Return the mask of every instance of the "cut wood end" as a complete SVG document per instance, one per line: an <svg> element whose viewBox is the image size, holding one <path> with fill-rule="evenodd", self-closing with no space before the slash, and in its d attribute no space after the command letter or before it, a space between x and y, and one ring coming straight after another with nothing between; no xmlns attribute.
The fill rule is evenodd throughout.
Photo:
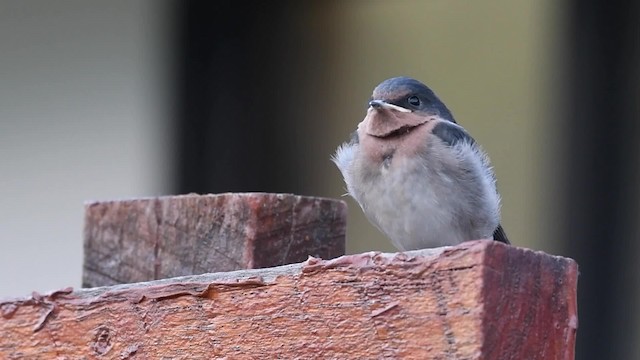
<svg viewBox="0 0 640 360"><path fill-rule="evenodd" d="M251 268L264 268L303 261L309 255L331 258L343 255L345 251L347 204L341 200L285 194L259 193L226 193L203 195L194 194L113 201L90 202L86 204L84 238L85 259L84 263L83 286L90 287L145 281L187 275Z"/></svg>

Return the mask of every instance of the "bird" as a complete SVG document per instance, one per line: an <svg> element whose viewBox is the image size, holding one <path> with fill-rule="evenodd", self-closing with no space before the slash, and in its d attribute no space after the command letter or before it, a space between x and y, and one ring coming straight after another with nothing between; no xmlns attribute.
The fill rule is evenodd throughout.
<svg viewBox="0 0 640 360"><path fill-rule="evenodd" d="M366 114L348 141L339 146L331 158L341 172L349 195L359 204L369 221L391 240L392 244L401 251L456 245L470 240L489 239L510 244L500 222L501 200L496 185L496 178L487 154L462 126L457 123L451 112L428 86L410 77L395 77L382 81L373 91Z"/></svg>

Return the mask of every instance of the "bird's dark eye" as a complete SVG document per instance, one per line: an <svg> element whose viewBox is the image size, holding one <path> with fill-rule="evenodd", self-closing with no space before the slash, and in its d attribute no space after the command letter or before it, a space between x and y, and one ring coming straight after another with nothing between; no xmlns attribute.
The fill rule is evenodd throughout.
<svg viewBox="0 0 640 360"><path fill-rule="evenodd" d="M419 97L415 96L410 96L407 100L410 105L418 107L421 103Z"/></svg>

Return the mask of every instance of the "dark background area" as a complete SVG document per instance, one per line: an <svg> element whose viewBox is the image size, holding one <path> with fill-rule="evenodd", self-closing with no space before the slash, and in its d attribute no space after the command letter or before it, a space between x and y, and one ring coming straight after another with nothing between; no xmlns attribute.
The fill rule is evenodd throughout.
<svg viewBox="0 0 640 360"><path fill-rule="evenodd" d="M286 69L277 64L284 62L289 54L282 44L286 34L284 30L287 12L285 3L247 2L235 3L229 2L215 3L200 1L196 2L177 2L176 7L178 35L177 40L176 67L177 113L175 119L178 153L177 192L213 193L230 191L265 190L281 192L291 189L290 177L282 176L288 169L287 158L279 145L292 136L287 125L291 123L282 96Z"/></svg>
<svg viewBox="0 0 640 360"><path fill-rule="evenodd" d="M577 345L577 358L582 359L620 359L631 358L638 335L633 330L638 318L638 296L633 284L637 284L637 260L640 236L639 213L640 145L640 60L638 42L640 34L639 20L640 3L629 1L616 7L604 1L576 1L569 2L567 25L565 36L569 54L565 63L567 100L561 121L566 140L563 161L568 170L564 183L564 211L566 219L562 231L566 255L576 259L580 266L578 301L580 321Z"/></svg>
<svg viewBox="0 0 640 360"><path fill-rule="evenodd" d="M324 43L328 39L320 39L313 34L313 25L300 21L317 21L316 27L331 21L323 17L334 4L321 2L309 2L303 5L295 1L262 2L258 1L213 3L206 1L174 2L176 29L176 46L174 78L177 99L175 121L178 159L176 163L178 168L175 191L179 192L215 193L233 191L259 191L301 193L312 193L313 189L303 179L305 160L294 151L302 143L315 141L301 138L310 135L308 123L322 120L323 107L332 105L313 87L323 75L322 61L328 50ZM317 101L311 99L317 92Z"/></svg>

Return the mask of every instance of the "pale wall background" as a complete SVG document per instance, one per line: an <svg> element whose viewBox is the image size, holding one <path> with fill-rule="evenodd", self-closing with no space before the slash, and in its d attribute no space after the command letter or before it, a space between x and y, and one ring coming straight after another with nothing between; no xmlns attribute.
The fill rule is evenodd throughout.
<svg viewBox="0 0 640 360"><path fill-rule="evenodd" d="M167 10L162 1L95 1L73 0L49 1L44 0L1 1L0 6L0 297L29 294L33 290L43 291L69 286L79 287L81 278L83 201L161 194L169 191L171 144L167 140L165 93Z"/></svg>

